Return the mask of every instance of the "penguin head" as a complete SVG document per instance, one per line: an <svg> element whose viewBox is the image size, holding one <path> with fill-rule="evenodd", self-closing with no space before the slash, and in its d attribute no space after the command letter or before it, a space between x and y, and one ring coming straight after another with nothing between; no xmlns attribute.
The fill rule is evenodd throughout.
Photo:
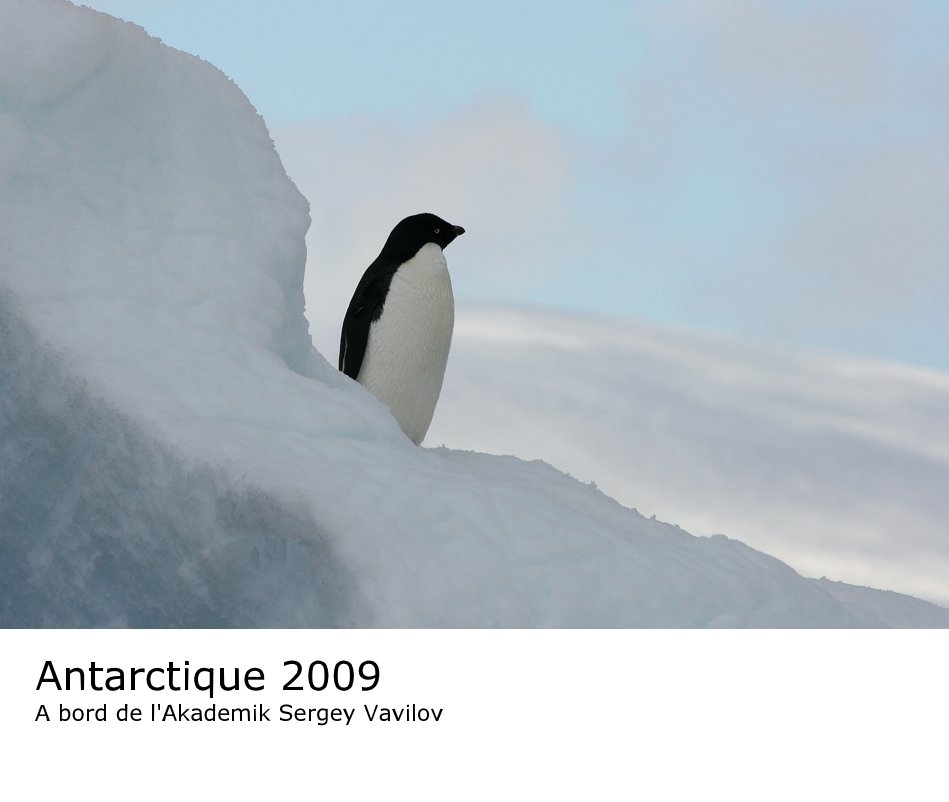
<svg viewBox="0 0 949 802"><path fill-rule="evenodd" d="M423 213L407 217L398 223L388 237L381 255L401 263L410 259L426 244L435 243L443 249L466 230L460 226L454 225L431 213Z"/></svg>

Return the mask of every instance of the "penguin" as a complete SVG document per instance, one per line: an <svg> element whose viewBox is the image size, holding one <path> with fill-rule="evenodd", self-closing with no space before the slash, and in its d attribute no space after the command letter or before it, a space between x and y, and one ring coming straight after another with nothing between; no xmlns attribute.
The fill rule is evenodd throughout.
<svg viewBox="0 0 949 802"><path fill-rule="evenodd" d="M377 258L370 264L357 285L342 325L339 356L339 370L357 381L388 405L399 425L413 443L420 444L428 430L441 389L452 337L454 320L453 291L443 249L466 230L429 212L406 217L394 227Z"/></svg>

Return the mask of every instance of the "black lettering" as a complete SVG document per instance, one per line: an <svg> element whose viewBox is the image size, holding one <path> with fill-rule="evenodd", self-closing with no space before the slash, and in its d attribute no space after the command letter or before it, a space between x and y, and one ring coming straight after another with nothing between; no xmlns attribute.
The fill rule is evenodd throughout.
<svg viewBox="0 0 949 802"><path fill-rule="evenodd" d="M264 673L260 668L255 667L248 670L245 674L245 684L248 689L254 691L260 691L264 690ZM255 688L254 682L258 683Z"/></svg>
<svg viewBox="0 0 949 802"><path fill-rule="evenodd" d="M179 691L182 689L175 685L175 674L181 670L171 662L169 662L167 670L167 685L169 690L175 691ZM184 665L188 666L188 661L186 661Z"/></svg>
<svg viewBox="0 0 949 802"><path fill-rule="evenodd" d="M136 679L137 675L146 673L146 670L144 668L136 667L131 668L130 683L130 690L136 690Z"/></svg>
<svg viewBox="0 0 949 802"><path fill-rule="evenodd" d="M83 670L80 668L75 668L69 667L66 669L65 682L66 691L71 689L71 676L74 674L78 674L79 678L79 690L85 690L85 676Z"/></svg>
<svg viewBox="0 0 949 802"><path fill-rule="evenodd" d="M322 691L326 689L329 683L329 668L325 662L319 660L311 662L308 671L308 683L313 691ZM320 683L314 683L314 670L318 665L322 671L322 679Z"/></svg>
<svg viewBox="0 0 949 802"><path fill-rule="evenodd" d="M303 690L302 686L294 684L302 673L302 665L296 661L285 661L284 666L296 666L296 671L290 679L284 684L283 689L286 690Z"/></svg>
<svg viewBox="0 0 949 802"><path fill-rule="evenodd" d="M359 677L371 684L362 687L362 691L372 691L378 684L380 676L380 670L378 664L371 660L360 662L359 669Z"/></svg>
<svg viewBox="0 0 949 802"><path fill-rule="evenodd" d="M36 687L36 690L40 690L41 686L44 682L50 682L54 684L57 690L62 690L62 687L60 683L53 664L52 661L47 660L44 665L41 675ZM48 672L51 676L47 676Z"/></svg>
<svg viewBox="0 0 949 802"><path fill-rule="evenodd" d="M110 668L105 683L106 690L125 690L125 680L124 673L121 669L115 668Z"/></svg>
<svg viewBox="0 0 949 802"><path fill-rule="evenodd" d="M152 668L147 672L146 679L147 685L150 690L157 691L165 690L164 684L158 685L153 684L152 677L154 673L164 674L164 669L160 668Z"/></svg>
<svg viewBox="0 0 949 802"><path fill-rule="evenodd" d="M212 668L200 668L195 672L194 679L194 686L197 690L209 692L209 697L213 699L214 691L214 673ZM203 673L208 677L207 681L204 685L202 682L201 677Z"/></svg>
<svg viewBox="0 0 949 802"><path fill-rule="evenodd" d="M354 683L355 677L355 673L352 664L345 660L336 663L333 674L335 688L341 691L347 691L351 689ZM345 680L345 684L340 680L341 669L344 669Z"/></svg>
<svg viewBox="0 0 949 802"><path fill-rule="evenodd" d="M222 691L232 691L240 689L240 682L239 669L235 667L233 671L234 675L234 684L230 686L227 683L225 669L222 668L220 672L220 686Z"/></svg>
<svg viewBox="0 0 949 802"><path fill-rule="evenodd" d="M121 722L132 721L138 722L142 720L142 712L140 708L135 707L131 707L127 704L123 704L116 712L116 720Z"/></svg>

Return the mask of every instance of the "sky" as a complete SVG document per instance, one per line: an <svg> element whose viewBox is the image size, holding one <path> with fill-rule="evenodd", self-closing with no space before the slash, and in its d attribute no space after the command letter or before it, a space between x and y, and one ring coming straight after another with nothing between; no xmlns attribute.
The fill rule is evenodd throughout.
<svg viewBox="0 0 949 802"><path fill-rule="evenodd" d="M89 6L134 21L167 43L213 62L241 87L268 124L286 169L312 205L306 289L314 340L331 361L340 322L356 281L400 217L426 209L464 226L468 233L447 252L458 299L573 311L908 362L949 370L949 53L949 6L942 2L756 2L752 0L629 2L352 3L95 0Z"/></svg>

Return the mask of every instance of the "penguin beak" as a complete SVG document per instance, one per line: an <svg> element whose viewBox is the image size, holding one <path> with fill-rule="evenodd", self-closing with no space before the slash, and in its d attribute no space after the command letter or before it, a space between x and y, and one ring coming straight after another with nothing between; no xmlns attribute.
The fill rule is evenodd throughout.
<svg viewBox="0 0 949 802"><path fill-rule="evenodd" d="M465 233L465 229L463 227L455 225L454 227L453 225L453 230L456 237L460 235Z"/></svg>

